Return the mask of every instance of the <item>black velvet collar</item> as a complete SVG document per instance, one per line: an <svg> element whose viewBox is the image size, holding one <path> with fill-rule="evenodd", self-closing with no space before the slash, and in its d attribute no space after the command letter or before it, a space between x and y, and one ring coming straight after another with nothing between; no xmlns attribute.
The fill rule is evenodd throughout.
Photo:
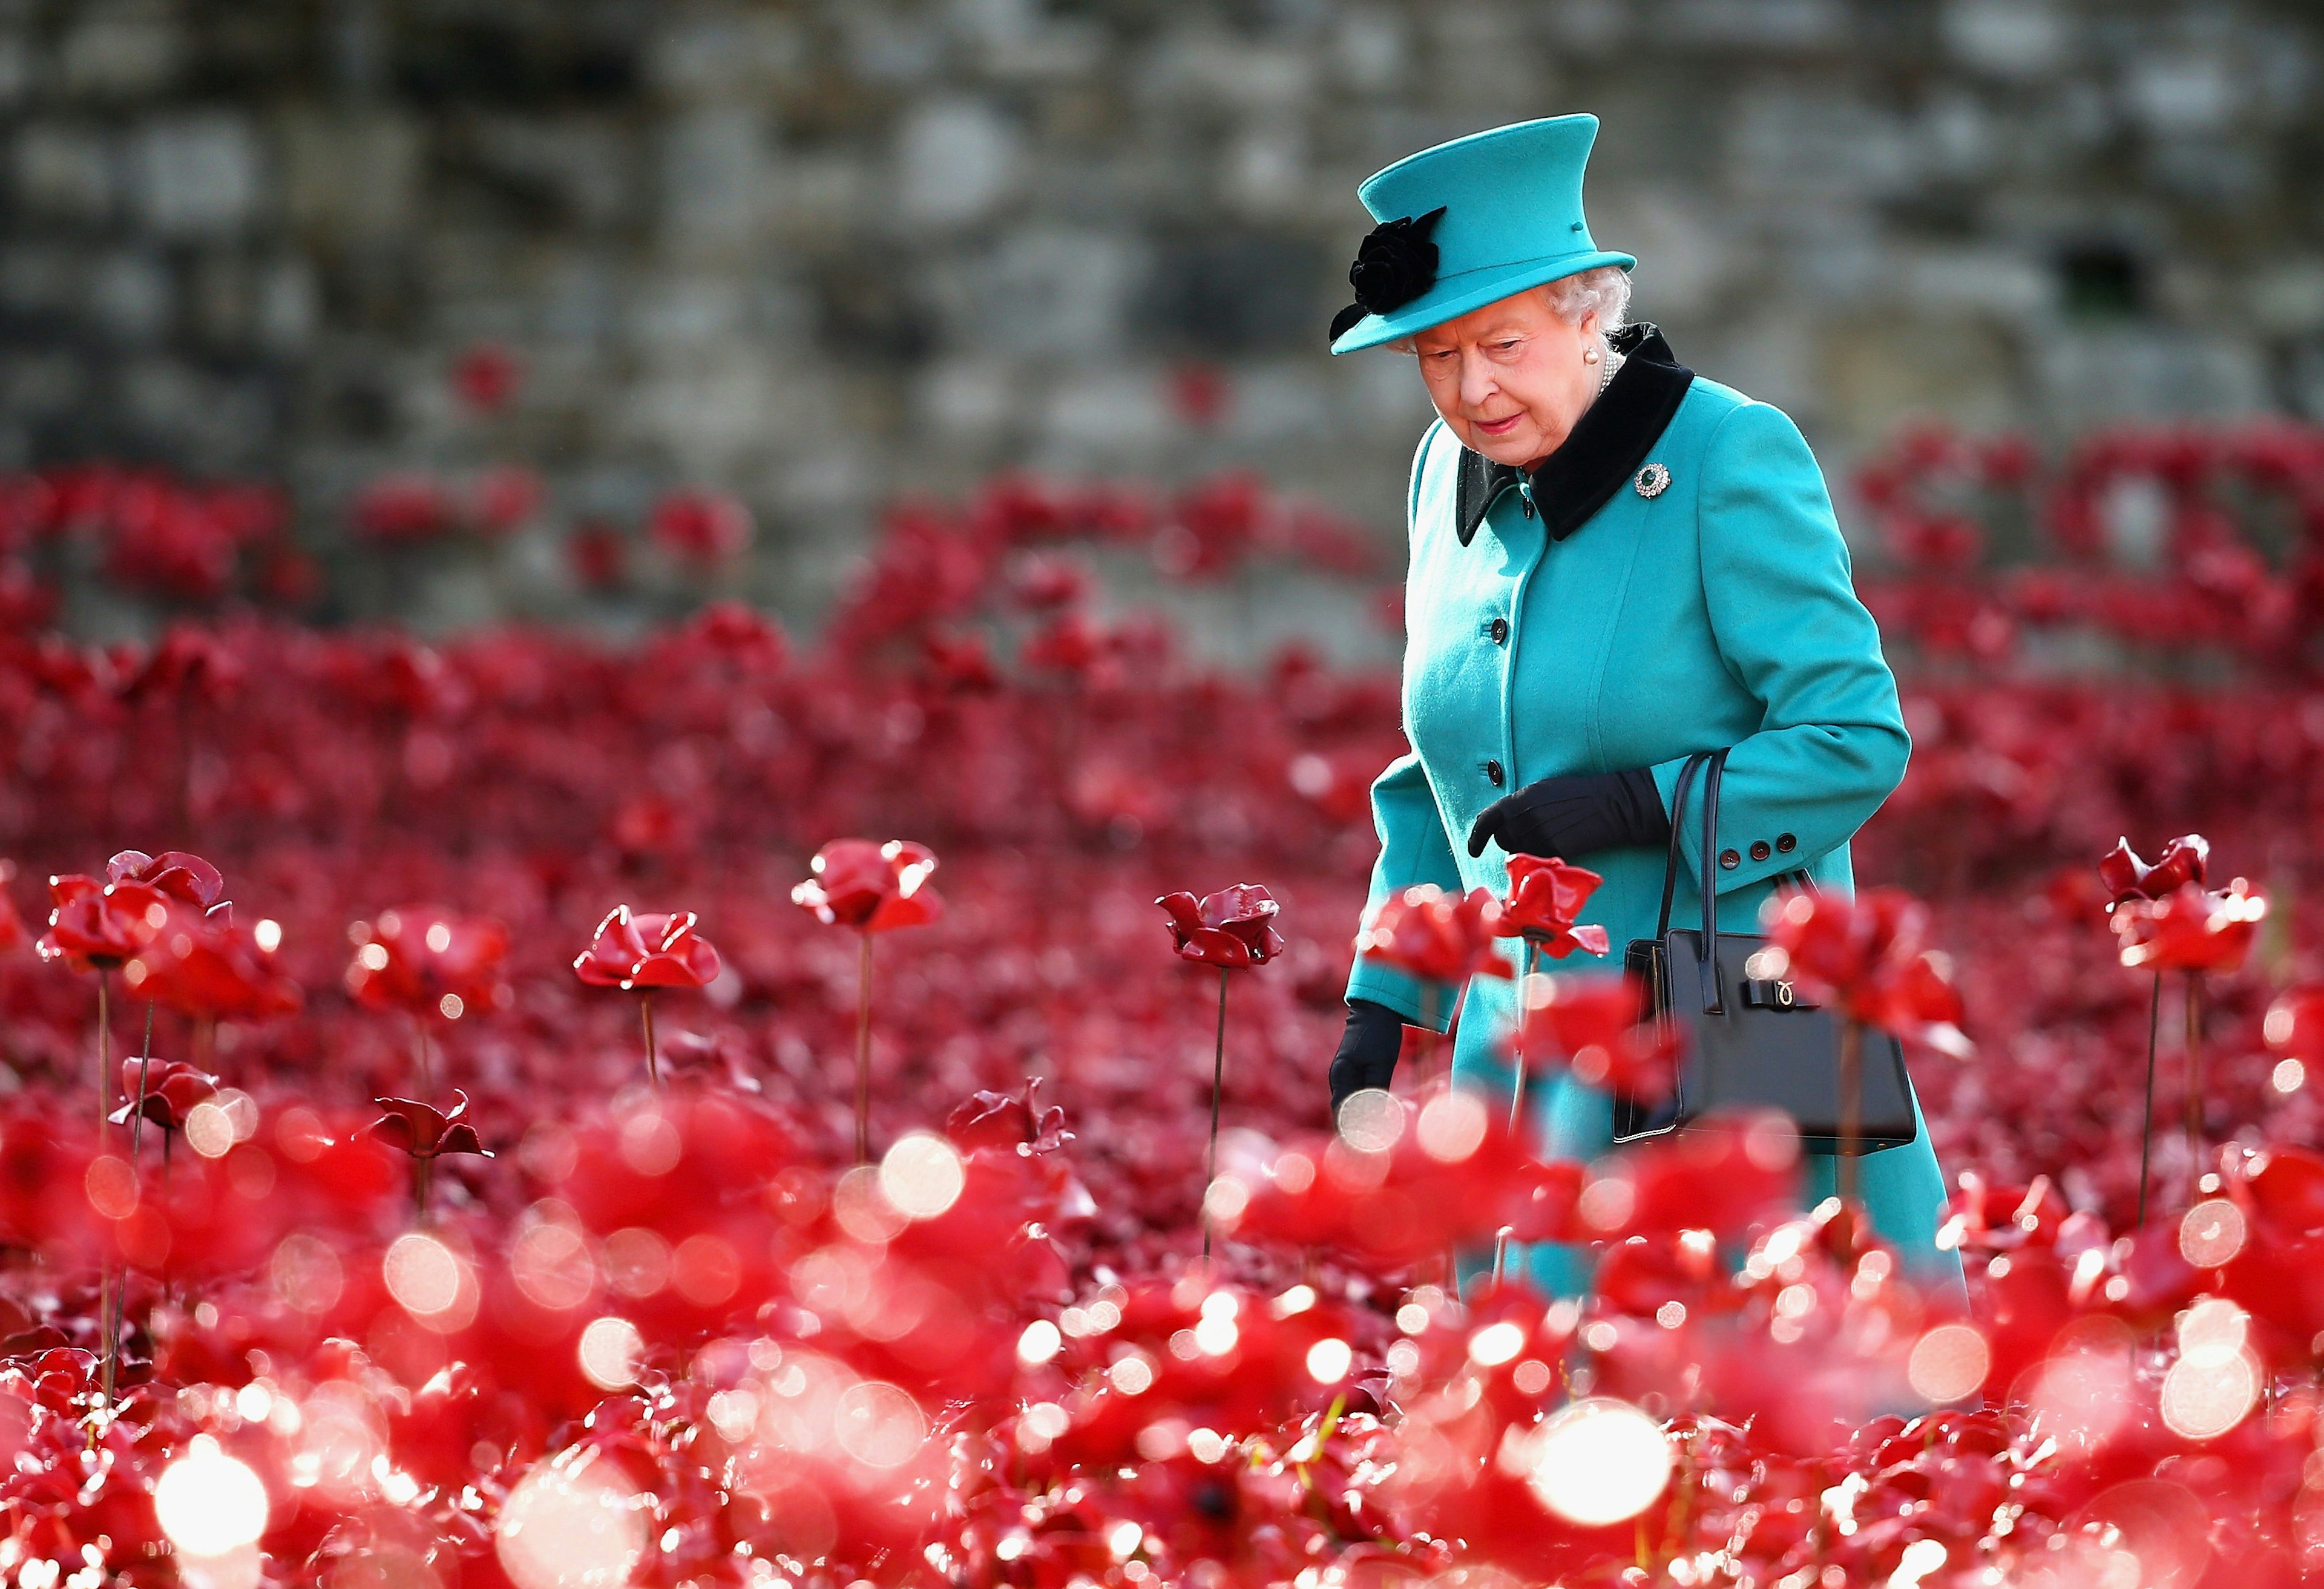
<svg viewBox="0 0 2324 1589"><path fill-rule="evenodd" d="M1694 376L1692 370L1678 363L1662 334L1651 322L1639 322L1618 331L1610 341L1625 360L1602 393L1587 409L1565 440L1532 472L1532 496L1552 541L1562 540L1594 515L1637 472L1674 418ZM1464 447L1459 466L1456 525L1462 545L1468 546L1499 492L1518 483L1526 473L1517 466L1497 464Z"/></svg>

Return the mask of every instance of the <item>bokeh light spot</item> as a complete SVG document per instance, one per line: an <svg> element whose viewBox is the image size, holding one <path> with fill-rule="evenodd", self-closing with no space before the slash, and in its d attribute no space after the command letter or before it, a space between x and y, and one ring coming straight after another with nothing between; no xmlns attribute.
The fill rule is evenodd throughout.
<svg viewBox="0 0 2324 1589"><path fill-rule="evenodd" d="M914 1132L897 1141L881 1161L879 1187L897 1210L916 1220L933 1219L953 1208L964 1188L965 1170L960 1154L947 1140L929 1133Z"/></svg>
<svg viewBox="0 0 2324 1589"><path fill-rule="evenodd" d="M838 1444L847 1455L867 1466L887 1469L901 1466L921 1449L927 1437L927 1422L917 1402L899 1387L881 1382L867 1381L852 1385L839 1396L835 1409L834 1429Z"/></svg>
<svg viewBox="0 0 2324 1589"><path fill-rule="evenodd" d="M1458 1163L1473 1155L1484 1139L1488 1125L1487 1113L1480 1100L1466 1090L1452 1090L1434 1096L1420 1111L1416 1129L1418 1142L1424 1153L1439 1162Z"/></svg>
<svg viewBox="0 0 2324 1589"><path fill-rule="evenodd" d="M1950 1323L1938 1326L1923 1333L1914 1344L1907 1359L1907 1380L1915 1394L1933 1404L1962 1400L1975 1393L1983 1383L1990 1366L1990 1350L1982 1334L1968 1324Z"/></svg>
<svg viewBox="0 0 2324 1589"><path fill-rule="evenodd" d="M1469 1357L1481 1366L1491 1367L1512 1361L1523 1348L1526 1336L1524 1328L1513 1322L1504 1320L1481 1328L1473 1335L1469 1345Z"/></svg>
<svg viewBox="0 0 2324 1589"><path fill-rule="evenodd" d="M1383 1153L1393 1147L1405 1129L1406 1112L1403 1106L1388 1092L1376 1088L1363 1088L1351 1095L1342 1105L1336 1119L1340 1136L1351 1147L1362 1153Z"/></svg>
<svg viewBox="0 0 2324 1589"><path fill-rule="evenodd" d="M391 1296L409 1312L422 1318L448 1312L458 1300L462 1279L462 1263L444 1244L430 1236L414 1232L398 1237L388 1248L383 1259L383 1279Z"/></svg>
<svg viewBox="0 0 2324 1589"><path fill-rule="evenodd" d="M497 1557L517 1589L618 1589L628 1584L648 1545L647 1522L637 1495L608 1473L613 1465L586 1456L568 1466L554 1459L535 1466L517 1485L502 1507L494 1530Z"/></svg>
<svg viewBox="0 0 2324 1589"><path fill-rule="evenodd" d="M112 1154L101 1154L91 1161L84 1175L84 1189L90 1208L102 1217L115 1220L124 1219L135 1210L140 1197L135 1175L126 1160Z"/></svg>
<svg viewBox="0 0 2324 1589"><path fill-rule="evenodd" d="M1047 1319L1038 1319L1028 1325L1019 1336L1017 1351L1019 1361L1028 1365L1048 1363L1055 1359L1063 1349L1063 1336L1056 1325Z"/></svg>
<svg viewBox="0 0 2324 1589"><path fill-rule="evenodd" d="M224 1557L254 1543L265 1533L270 1503L264 1485L252 1467L225 1453L213 1437L195 1436L185 1453L163 1471L153 1491L153 1505L160 1526L177 1549L195 1557Z"/></svg>
<svg viewBox="0 0 2324 1589"><path fill-rule="evenodd" d="M2244 1214L2234 1203L2225 1199L2214 1198L2197 1203L2182 1217L2178 1233L2181 1254L2195 1268L2218 1268L2231 1262L2244 1247L2247 1232Z"/></svg>
<svg viewBox="0 0 2324 1589"><path fill-rule="evenodd" d="M302 1233L291 1233L277 1245L269 1267L269 1278L276 1294L289 1306L305 1314L324 1314L337 1303L344 1289L344 1268L335 1250L327 1242Z"/></svg>
<svg viewBox="0 0 2324 1589"><path fill-rule="evenodd" d="M235 1144L235 1134L231 1117L224 1107L213 1101L206 1100L198 1104L188 1113L183 1132L187 1144L198 1154L209 1160L222 1157Z"/></svg>
<svg viewBox="0 0 2324 1589"><path fill-rule="evenodd" d="M627 1388L634 1382L638 1364L643 1350L643 1339L633 1323L618 1316L604 1316L594 1320L583 1329L576 1350L582 1373L598 1388L610 1392Z"/></svg>
<svg viewBox="0 0 2324 1589"><path fill-rule="evenodd" d="M1534 1435L1526 1463L1526 1481L1537 1498L1557 1515L1583 1527L1600 1527L1633 1518L1655 1502L1665 1488L1673 1467L1669 1446L1659 1425L1637 1407L1612 1399L1592 1398L1575 1402L1549 1418Z"/></svg>

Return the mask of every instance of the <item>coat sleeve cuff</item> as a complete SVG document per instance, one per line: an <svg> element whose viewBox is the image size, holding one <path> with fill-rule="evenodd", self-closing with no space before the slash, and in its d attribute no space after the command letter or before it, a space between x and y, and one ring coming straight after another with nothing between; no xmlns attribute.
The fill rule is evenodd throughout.
<svg viewBox="0 0 2324 1589"><path fill-rule="evenodd" d="M1451 986L1439 982L1426 982L1360 957L1356 961L1345 995L1349 999L1366 998L1395 1011L1405 1023L1442 1033L1449 1028L1454 1000Z"/></svg>
<svg viewBox="0 0 2324 1589"><path fill-rule="evenodd" d="M1802 832L1780 832L1764 855L1754 855L1755 844L1745 830L1756 832L1754 810L1747 800L1739 801L1723 791L1720 815L1721 852L1732 851L1738 863L1731 867L1720 865L1718 857L1709 858L1708 867L1717 893L1726 895L1795 872L1814 873L1831 852L1849 839L1845 832L1835 838L1820 831L1820 822L1801 822ZM1706 859L1702 853L1701 815L1705 778L1700 769L1689 783L1687 807L1683 822L1676 823L1683 868L1698 889L1706 872ZM1678 782L1689 758L1681 758L1650 767L1667 816L1674 808ZM1731 752L1728 778L1730 787L1736 777Z"/></svg>

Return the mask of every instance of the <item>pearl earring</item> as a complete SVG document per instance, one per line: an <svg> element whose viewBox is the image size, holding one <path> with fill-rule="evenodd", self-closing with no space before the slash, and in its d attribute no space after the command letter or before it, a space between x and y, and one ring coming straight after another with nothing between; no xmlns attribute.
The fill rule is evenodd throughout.
<svg viewBox="0 0 2324 1589"><path fill-rule="evenodd" d="M1583 362L1588 364L1595 364L1600 363L1600 355L1596 348L1587 348L1582 354Z"/></svg>

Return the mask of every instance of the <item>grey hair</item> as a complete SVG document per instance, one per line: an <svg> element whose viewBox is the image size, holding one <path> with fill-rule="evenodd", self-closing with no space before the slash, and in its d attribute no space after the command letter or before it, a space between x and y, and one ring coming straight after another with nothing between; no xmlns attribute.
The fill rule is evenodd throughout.
<svg viewBox="0 0 2324 1589"><path fill-rule="evenodd" d="M1598 334L1601 345L1624 326L1631 296L1631 281L1628 272L1619 266L1605 265L1549 282L1542 289L1559 316L1570 323L1577 323L1594 310L1598 318Z"/></svg>
<svg viewBox="0 0 2324 1589"><path fill-rule="evenodd" d="M1527 290L1541 295L1560 317L1574 325L1594 311L1598 318L1597 338L1602 351L1626 323L1632 289L1629 274L1620 266L1605 265L1539 285ZM1416 339L1406 336L1385 344L1392 351L1409 354L1416 352Z"/></svg>

